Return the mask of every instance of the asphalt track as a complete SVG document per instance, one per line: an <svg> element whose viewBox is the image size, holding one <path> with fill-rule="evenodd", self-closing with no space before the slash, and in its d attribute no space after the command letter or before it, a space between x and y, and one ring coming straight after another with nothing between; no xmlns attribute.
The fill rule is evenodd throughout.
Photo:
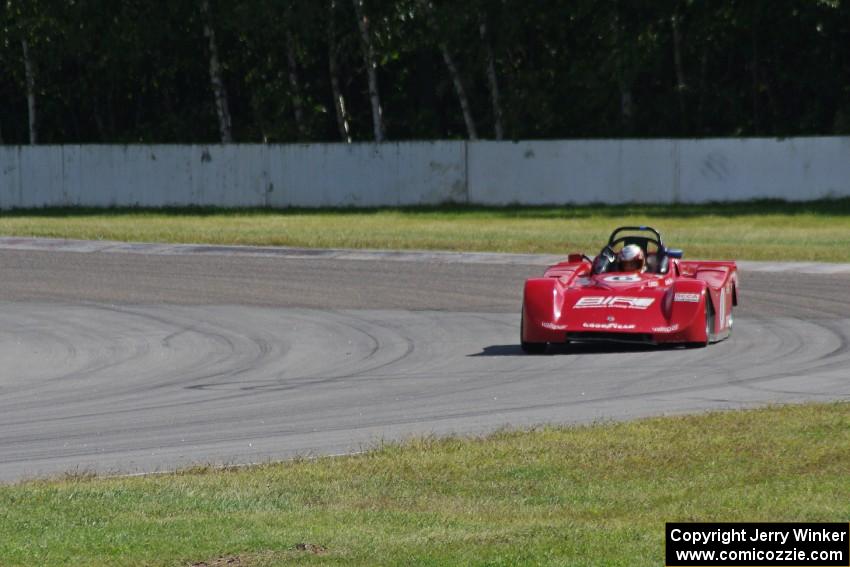
<svg viewBox="0 0 850 567"><path fill-rule="evenodd" d="M538 273L549 258L533 256L323 252L0 239L0 481L69 473L129 473L162 471L189 465L262 462L294 456L351 452L411 435L486 432L504 426L581 422L777 403L850 399L850 266L742 264L741 300L731 340L697 350L594 346L556 350L548 356L523 356L516 345L522 280Z"/></svg>

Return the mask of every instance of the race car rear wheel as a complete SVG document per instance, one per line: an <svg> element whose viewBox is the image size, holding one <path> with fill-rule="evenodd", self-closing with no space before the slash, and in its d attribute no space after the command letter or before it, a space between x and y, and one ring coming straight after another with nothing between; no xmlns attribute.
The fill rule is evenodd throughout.
<svg viewBox="0 0 850 567"><path fill-rule="evenodd" d="M709 296L707 294L706 299L706 345L711 344L712 335L715 328L715 321L714 310L711 303Z"/></svg>

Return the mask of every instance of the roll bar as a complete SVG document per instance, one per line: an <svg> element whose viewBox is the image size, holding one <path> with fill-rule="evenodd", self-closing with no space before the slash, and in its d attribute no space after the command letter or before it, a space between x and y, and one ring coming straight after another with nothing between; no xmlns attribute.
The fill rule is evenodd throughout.
<svg viewBox="0 0 850 567"><path fill-rule="evenodd" d="M661 249L665 249L661 234L654 228L644 225L638 226L626 226L620 227L614 230L609 238L608 243L611 244L616 240L616 235L621 232L632 231L647 231L654 234L658 242Z"/></svg>

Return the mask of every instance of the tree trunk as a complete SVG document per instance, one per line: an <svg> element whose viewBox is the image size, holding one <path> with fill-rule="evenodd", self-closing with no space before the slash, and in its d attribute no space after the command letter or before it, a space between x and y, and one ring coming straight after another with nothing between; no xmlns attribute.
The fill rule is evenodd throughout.
<svg viewBox="0 0 850 567"><path fill-rule="evenodd" d="M504 135L502 111L494 57L487 30L486 20L483 13L479 13L479 19L480 23L479 30L481 39L484 46L487 63L487 74L494 120L494 129L496 140L503 140Z"/></svg>
<svg viewBox="0 0 850 567"><path fill-rule="evenodd" d="M288 30L286 31L287 51L287 56L290 86L292 91L292 97L294 117L299 134L302 139L307 138L306 128L304 122L302 96L300 84L297 71L297 60L293 34Z"/></svg>
<svg viewBox="0 0 850 567"><path fill-rule="evenodd" d="M370 35L368 18L364 15L363 0L352 0L353 2L356 16L360 33L364 62L366 67L369 87L369 93L372 110L374 138L376 143L382 143L385 139L384 128L377 77L377 71L374 52L374 47Z"/></svg>
<svg viewBox="0 0 850 567"><path fill-rule="evenodd" d="M95 101L94 107L92 112L97 130L99 138L102 143L106 143L108 139L107 130L105 122L102 116L101 110L102 106L98 101Z"/></svg>
<svg viewBox="0 0 850 567"><path fill-rule="evenodd" d="M478 137L468 98L465 91L461 78L447 45L446 41L440 40L438 44L440 50L451 79L460 104L469 139L474 141ZM433 7L430 0L419 0L434 33L438 33L439 29L434 21L433 12Z"/></svg>
<svg viewBox="0 0 850 567"><path fill-rule="evenodd" d="M232 142L232 129L227 92L222 78L222 74L209 5L209 0L201 0L200 6L203 19L204 33L208 40L209 46L209 60L211 85L215 99L220 131L221 142L225 144Z"/></svg>
<svg viewBox="0 0 850 567"><path fill-rule="evenodd" d="M339 73L337 61L338 49L337 51L335 24L335 0L329 0L328 47L328 56L329 72L336 117L337 126L341 140L347 143L352 142L347 112L339 81Z"/></svg>
<svg viewBox="0 0 850 567"><path fill-rule="evenodd" d="M631 86L631 81L627 78L625 57L624 56L624 43L622 39L622 26L620 18L619 2L615 0L614 5L614 11L613 30L615 45L617 76L620 94L620 104L622 133L626 135L632 135L634 123L634 107Z"/></svg>
<svg viewBox="0 0 850 567"><path fill-rule="evenodd" d="M467 96L461 80L460 76L445 42L440 42L440 48L444 61L451 77L462 111L464 120L468 134L469 140L478 140L477 132Z"/></svg>
<svg viewBox="0 0 850 567"><path fill-rule="evenodd" d="M27 96L29 131L29 141L32 146L38 143L37 126L37 112L35 90L35 67L30 55L28 43L27 39L22 39L21 42L24 62Z"/></svg>
<svg viewBox="0 0 850 567"><path fill-rule="evenodd" d="M751 67L752 83L752 103L753 129L751 134L756 136L760 134L760 118L759 95L759 81L758 58L758 30L757 28L758 8L754 8L754 20L751 29L751 39L752 61Z"/></svg>
<svg viewBox="0 0 850 567"><path fill-rule="evenodd" d="M707 44L703 42L700 65L699 94L697 108L697 126L696 135L704 135L704 123L705 125L704 112L706 95L707 73L707 65L708 61Z"/></svg>
<svg viewBox="0 0 850 567"><path fill-rule="evenodd" d="M630 135L633 130L633 101L631 89L624 81L620 86L620 103L622 120L625 133Z"/></svg>
<svg viewBox="0 0 850 567"><path fill-rule="evenodd" d="M782 133L787 133L787 125L782 123L781 118L783 115L781 107L781 99L776 96L776 91L769 76L765 76L763 80L763 86L767 100L771 113L771 119L767 127L763 127L762 131L769 135L775 136Z"/></svg>
<svg viewBox="0 0 850 567"><path fill-rule="evenodd" d="M687 88L683 69L682 56L682 41L679 21L678 6L676 12L671 19L671 24L673 33L674 63L677 82L677 90L679 106L683 131L685 128L686 114L685 99L685 95Z"/></svg>

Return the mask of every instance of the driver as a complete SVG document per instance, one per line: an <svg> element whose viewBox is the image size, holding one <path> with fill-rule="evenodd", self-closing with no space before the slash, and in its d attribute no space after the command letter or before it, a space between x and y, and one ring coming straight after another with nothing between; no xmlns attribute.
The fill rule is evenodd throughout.
<svg viewBox="0 0 850 567"><path fill-rule="evenodd" d="M642 249L638 246L634 244L630 244L623 247L618 254L619 271L624 272L643 272L646 266L645 259L645 255Z"/></svg>

